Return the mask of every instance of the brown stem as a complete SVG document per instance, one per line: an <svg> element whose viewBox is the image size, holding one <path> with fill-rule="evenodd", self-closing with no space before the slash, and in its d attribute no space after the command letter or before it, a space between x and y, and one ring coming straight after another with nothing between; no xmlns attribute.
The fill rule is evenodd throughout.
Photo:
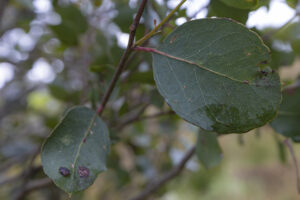
<svg viewBox="0 0 300 200"><path fill-rule="evenodd" d="M176 177L184 168L187 162L191 159L195 152L195 147L192 147L184 156L183 158L178 165L177 165L172 169L164 175L162 177L151 184L150 184L139 194L135 197L130 200L144 200L146 199L163 185L169 181L170 180Z"/></svg>
<svg viewBox="0 0 300 200"><path fill-rule="evenodd" d="M292 157L295 168L296 174L297 190L299 195L300 193L300 184L299 169L295 153L291 143L290 144L289 138L288 138L284 140L284 143L288 148L290 152L291 157Z"/></svg>
<svg viewBox="0 0 300 200"><path fill-rule="evenodd" d="M174 111L164 111L150 115L142 116L140 115L142 114L144 110L141 110L141 112L137 112L134 116L127 118L128 119L116 127L117 130L121 130L122 129L126 126L130 124L135 122L144 120L149 119L157 118L161 116L176 114L175 113Z"/></svg>
<svg viewBox="0 0 300 200"><path fill-rule="evenodd" d="M145 7L147 0L143 0L140 6L132 25L130 27L130 33L128 42L127 47L124 53L123 54L118 66L115 72L111 82L106 92L105 93L101 103L97 111L98 114L101 115L104 109L119 78L127 61L129 56L132 51L131 47L132 48L134 40L137 27L139 23Z"/></svg>

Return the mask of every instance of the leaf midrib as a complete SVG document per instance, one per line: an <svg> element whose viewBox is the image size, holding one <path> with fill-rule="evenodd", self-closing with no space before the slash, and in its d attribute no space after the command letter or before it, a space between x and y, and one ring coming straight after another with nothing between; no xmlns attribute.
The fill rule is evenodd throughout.
<svg viewBox="0 0 300 200"><path fill-rule="evenodd" d="M252 80L243 80L243 81L226 75L216 71L210 69L197 63L186 59L171 55L167 53L160 51L156 49L155 48L152 52L162 56L165 56L172 59L179 61L184 62L188 64L197 66L198 67L211 73L215 74L219 76L221 76L236 82L249 85L256 85L250 82ZM249 82L244 82L247 81Z"/></svg>
<svg viewBox="0 0 300 200"><path fill-rule="evenodd" d="M84 135L80 141L75 157L73 162L72 165L73 170L72 171L72 177L73 179L76 169L76 165L79 158L81 149L85 139L86 139L90 132L93 124L95 122L97 115L97 113L95 113L91 119L91 121L89 125L88 126L87 130L85 131Z"/></svg>

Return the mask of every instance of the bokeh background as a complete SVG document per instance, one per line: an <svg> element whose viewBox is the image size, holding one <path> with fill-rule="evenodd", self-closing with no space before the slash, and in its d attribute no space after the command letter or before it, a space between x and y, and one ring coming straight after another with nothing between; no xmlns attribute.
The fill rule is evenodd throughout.
<svg viewBox="0 0 300 200"><path fill-rule="evenodd" d="M69 196L53 185L42 171L40 157L40 146L66 110L75 105L85 105L92 108L96 108L111 78L115 68L127 44L129 28L139 3L137 0L0 0L0 200L15 199L41 200L65 199ZM143 190L149 181L161 176L178 163L186 151L195 144L198 132L198 128L180 119L172 113L156 90L151 69L151 55L140 53L131 58L110 100L108 107L103 116L109 127L113 143L108 162L108 170L100 175L93 185L85 191L74 195L72 199L105 200L128 199ZM200 164L196 156L188 162L183 172L176 178L160 188L150 199L173 200L213 200L217 199L232 200L298 200L295 166L287 148L283 143L284 137L267 125L242 135L232 134L218 137L223 151L223 157L220 165L208 170ZM260 0L258 6L250 10L241 10L229 7L216 0L188 0L180 10L163 28L161 32L151 39L146 45L155 47L177 26L190 20L206 17L231 17L260 34L273 53L271 67L280 74L283 87L296 81L300 72L299 60L300 22L297 13L299 9L298 0ZM154 0L149 2L137 32L137 40L154 27L154 19L158 24L180 1L178 0ZM294 147L296 157L300 159L300 147L295 142ZM29 188L45 182L41 187ZM145 118L135 118L140 114ZM152 117L158 113L158 117Z"/></svg>

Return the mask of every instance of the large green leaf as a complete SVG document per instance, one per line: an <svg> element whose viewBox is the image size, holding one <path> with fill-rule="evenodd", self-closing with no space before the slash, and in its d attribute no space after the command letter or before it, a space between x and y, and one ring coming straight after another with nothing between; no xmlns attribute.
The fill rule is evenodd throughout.
<svg viewBox="0 0 300 200"><path fill-rule="evenodd" d="M214 131L218 133L242 133L263 125L270 121L275 117L281 98L279 76L273 71L261 71L262 63L269 62L269 53L268 49L262 42L259 36L242 25L226 19L203 19L189 22L179 27L168 36L158 50L168 55L153 54L153 61L154 77L159 91L166 101L177 114L188 121L208 131Z"/></svg>
<svg viewBox="0 0 300 200"><path fill-rule="evenodd" d="M227 5L233 7L241 9L252 9L256 7L258 3L258 0L219 0L221 1Z"/></svg>
<svg viewBox="0 0 300 200"><path fill-rule="evenodd" d="M211 168L216 166L221 162L222 158L222 151L217 139L217 134L213 132L208 132L201 130L200 129L198 136L196 148L196 154L201 163L207 168Z"/></svg>
<svg viewBox="0 0 300 200"><path fill-rule="evenodd" d="M292 88L288 89L283 92L283 100L279 110L278 115L275 120L271 123L271 125L275 130L277 132L287 137L291 137L294 141L300 142L300 106L299 101L300 103L300 89L299 87L297 88Z"/></svg>
<svg viewBox="0 0 300 200"><path fill-rule="evenodd" d="M45 172L54 182L57 186L70 193L82 190L86 188L92 184L96 178L98 173L106 170L106 158L110 148L110 144L108 130L106 126L95 112L85 107L73 107L53 131L42 147L42 164Z"/></svg>

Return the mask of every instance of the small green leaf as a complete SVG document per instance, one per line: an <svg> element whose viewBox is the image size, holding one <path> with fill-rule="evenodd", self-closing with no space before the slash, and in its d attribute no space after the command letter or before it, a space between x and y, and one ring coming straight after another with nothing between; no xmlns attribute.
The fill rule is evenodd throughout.
<svg viewBox="0 0 300 200"><path fill-rule="evenodd" d="M228 6L220 1L221 0L211 0L210 3L209 7L209 11L208 16L225 17L233 19L240 22L244 24L246 23L248 19L248 15L250 10L240 9L229 6Z"/></svg>
<svg viewBox="0 0 300 200"><path fill-rule="evenodd" d="M196 154L201 163L207 168L211 168L215 167L221 162L222 158L222 151L217 139L217 134L213 132L208 132L201 130L200 130L197 141L196 150Z"/></svg>
<svg viewBox="0 0 300 200"><path fill-rule="evenodd" d="M131 75L128 80L129 83L133 83L146 84L154 85L155 84L153 78L153 72L151 71L148 71L144 72L137 72Z"/></svg>
<svg viewBox="0 0 300 200"><path fill-rule="evenodd" d="M56 35L61 42L67 45L77 45L78 41L78 37L82 34L87 31L88 27L88 23L87 23L86 19L79 9L75 6L76 5L71 4L70 5L62 7L57 7L56 6L55 11L61 16L62 20L61 24L49 26L51 29Z"/></svg>
<svg viewBox="0 0 300 200"><path fill-rule="evenodd" d="M258 0L219 0L221 1L227 5L233 7L241 9L252 9L256 7L258 3Z"/></svg>
<svg viewBox="0 0 300 200"><path fill-rule="evenodd" d="M295 142L300 142L300 106L299 102L300 98L300 88L298 87L299 88L294 88L286 89L283 93L283 100L278 113L277 118L273 121L271 122L271 126L274 128L276 132L288 137L292 138Z"/></svg>
<svg viewBox="0 0 300 200"><path fill-rule="evenodd" d="M248 29L241 24L232 21L227 19L203 19L188 22L174 30L164 41L158 50L169 56L153 54L153 62L154 78L159 91L169 105L179 116L203 129L220 133L242 133L261 126L272 120L275 116L281 100L280 85L279 76L273 71L264 71L261 69L264 64L268 62L270 57L268 49L262 42L258 35Z"/></svg>
<svg viewBox="0 0 300 200"><path fill-rule="evenodd" d="M49 136L42 147L42 163L44 171L54 182L59 187L65 191L70 193L83 190L90 186L94 181L99 173L106 170L106 158L109 152L110 146L109 136L107 127L97 115L95 112L85 107L75 107L70 110Z"/></svg>
<svg viewBox="0 0 300 200"><path fill-rule="evenodd" d="M299 0L286 0L286 2L290 7L295 8L296 8L298 1Z"/></svg>
<svg viewBox="0 0 300 200"><path fill-rule="evenodd" d="M123 1L115 0L116 7L116 11L117 9L118 13L114 21L120 28L122 32L128 32L130 31L129 28L132 22L133 18L134 15L136 11L132 8L128 6L129 1L125 0Z"/></svg>

